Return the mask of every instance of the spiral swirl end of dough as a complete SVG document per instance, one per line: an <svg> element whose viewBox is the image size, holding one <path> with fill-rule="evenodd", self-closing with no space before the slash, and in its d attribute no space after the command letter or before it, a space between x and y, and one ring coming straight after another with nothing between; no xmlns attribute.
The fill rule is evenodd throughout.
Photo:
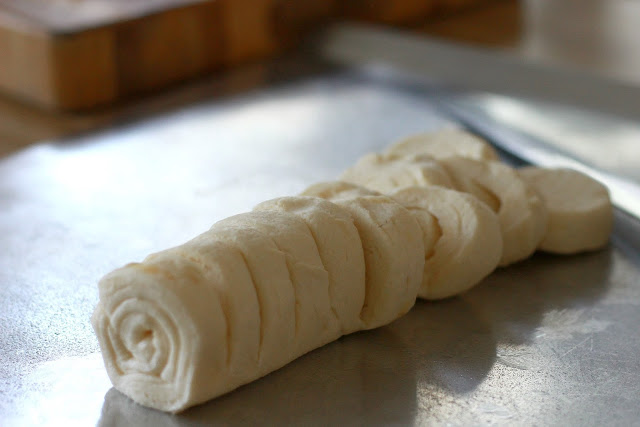
<svg viewBox="0 0 640 427"><path fill-rule="evenodd" d="M199 352L199 343L190 330L192 326L176 298L168 298L164 289L152 282L158 278L153 275L137 275L135 286L111 286L115 283L121 284L132 281L128 266L115 271L101 281L101 299L92 316L92 323L99 340L106 369L114 387L142 405L172 412L181 411L192 399L191 394L194 359Z"/></svg>

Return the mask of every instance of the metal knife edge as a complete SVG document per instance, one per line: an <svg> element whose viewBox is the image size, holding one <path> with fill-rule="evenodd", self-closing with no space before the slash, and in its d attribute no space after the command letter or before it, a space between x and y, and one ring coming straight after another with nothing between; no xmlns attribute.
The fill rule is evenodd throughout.
<svg viewBox="0 0 640 427"><path fill-rule="evenodd" d="M333 64L361 69L373 65L382 65L382 73L376 73L380 79L396 75L412 86L417 83L427 91L429 99L444 116L478 134L513 158L544 167L569 167L588 174L602 182L609 188L615 210L614 232L612 238L618 246L634 257L640 257L640 186L631 180L587 164L531 135L487 115L471 103L463 101L464 96L473 90L529 99L542 98L546 101L557 102L638 121L640 117L640 89L595 76L528 64L500 54L429 39L423 37L367 25L337 24L326 29L311 40L310 50L316 57ZM480 68L480 74L467 81L465 68ZM548 84L531 85L531 81L538 77ZM505 83L499 75L512 75Z"/></svg>
<svg viewBox="0 0 640 427"><path fill-rule="evenodd" d="M589 165L552 148L547 144L533 136L498 122L460 101L441 98L436 102L445 113L470 130L486 139L493 144L511 154L529 163L540 166L554 168L571 168L589 175L605 184L609 189L613 204L630 215L640 221L640 186L631 180Z"/></svg>
<svg viewBox="0 0 640 427"><path fill-rule="evenodd" d="M566 167L575 169L587 174L602 182L609 188L614 205L640 222L640 186L631 180L587 164L527 133L500 122L462 100L457 86L468 85L471 90L492 91L510 96L529 95L541 89L531 82L538 77L548 83L543 95L549 99L573 103L584 101L586 108L600 107L609 113L620 114L626 118L640 111L640 89L591 75L527 64L499 53L462 46L368 25L338 24L320 33L310 47L324 59L344 65L357 66L376 64L386 64L408 75L421 77L428 87L429 98L443 114L481 136L506 152L528 163L546 167ZM483 76L476 75L472 81L464 81L465 68L475 64ZM503 77L495 75L497 69L510 76L502 87ZM434 81L442 81L445 87L434 87ZM584 97L577 99L572 97L576 93L583 93Z"/></svg>

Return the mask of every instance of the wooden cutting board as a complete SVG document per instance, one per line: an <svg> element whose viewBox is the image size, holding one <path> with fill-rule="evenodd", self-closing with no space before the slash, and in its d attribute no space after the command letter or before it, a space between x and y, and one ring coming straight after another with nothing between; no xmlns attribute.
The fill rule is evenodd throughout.
<svg viewBox="0 0 640 427"><path fill-rule="evenodd" d="M343 2L335 0L14 0L0 0L0 90L28 101L47 107L66 110L81 110L112 103L137 93L156 89L187 78L207 73L218 68L274 54L292 45L305 32L334 17L344 17L389 23L410 22L438 11L461 8L484 0L403 0L395 2L379 0L354 0Z"/></svg>

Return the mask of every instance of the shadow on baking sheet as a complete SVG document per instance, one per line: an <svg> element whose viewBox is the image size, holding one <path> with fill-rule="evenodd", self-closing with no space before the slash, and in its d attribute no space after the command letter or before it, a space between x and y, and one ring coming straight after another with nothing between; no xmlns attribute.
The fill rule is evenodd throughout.
<svg viewBox="0 0 640 427"><path fill-rule="evenodd" d="M433 303L419 301L409 314L388 326L374 330L353 334L303 356L278 371L226 395L177 415L166 414L139 406L113 388L106 394L100 422L100 426L141 425L168 426L223 424L366 425L409 424L415 421L418 412L436 413L449 399L471 392L482 383L496 362L497 347L502 343L526 344L533 339L547 312L568 308L589 306L598 300L606 289L612 251L605 251L573 257L559 257L539 255L517 266L497 271L480 286L461 297Z"/></svg>
<svg viewBox="0 0 640 427"><path fill-rule="evenodd" d="M497 270L482 285L475 288L464 296L491 326L497 342L512 345L529 344L540 338L548 326L561 326L546 324L552 320L561 320L562 313L585 313L603 296L614 281L611 277L612 267L618 252L611 247L597 252L568 256L556 256L542 253L538 253L532 258L513 266ZM581 321L569 315L567 320Z"/></svg>

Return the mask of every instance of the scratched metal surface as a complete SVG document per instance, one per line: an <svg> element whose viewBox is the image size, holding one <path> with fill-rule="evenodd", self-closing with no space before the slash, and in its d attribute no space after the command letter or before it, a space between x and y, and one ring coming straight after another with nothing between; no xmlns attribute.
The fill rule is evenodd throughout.
<svg viewBox="0 0 640 427"><path fill-rule="evenodd" d="M626 244L625 236L640 234L639 224L619 214L614 242L603 251L572 257L541 255L507 269L500 269L466 295L437 303L419 302L407 316L383 328L350 335L311 353L260 380L175 417L138 406L110 387L88 319L97 300L96 281L106 272L129 261L139 260L150 252L178 244L207 229L216 220L251 208L255 203L276 196L294 194L312 182L332 178L362 154L380 148L399 136L440 126L447 122L429 103L427 93L413 86L387 85L392 76L353 72L334 72L173 112L152 120L72 140L35 147L0 161L0 425L137 425L170 426L218 424L371 425L400 424L458 425L481 424L574 425L640 425L640 260L637 251Z"/></svg>

